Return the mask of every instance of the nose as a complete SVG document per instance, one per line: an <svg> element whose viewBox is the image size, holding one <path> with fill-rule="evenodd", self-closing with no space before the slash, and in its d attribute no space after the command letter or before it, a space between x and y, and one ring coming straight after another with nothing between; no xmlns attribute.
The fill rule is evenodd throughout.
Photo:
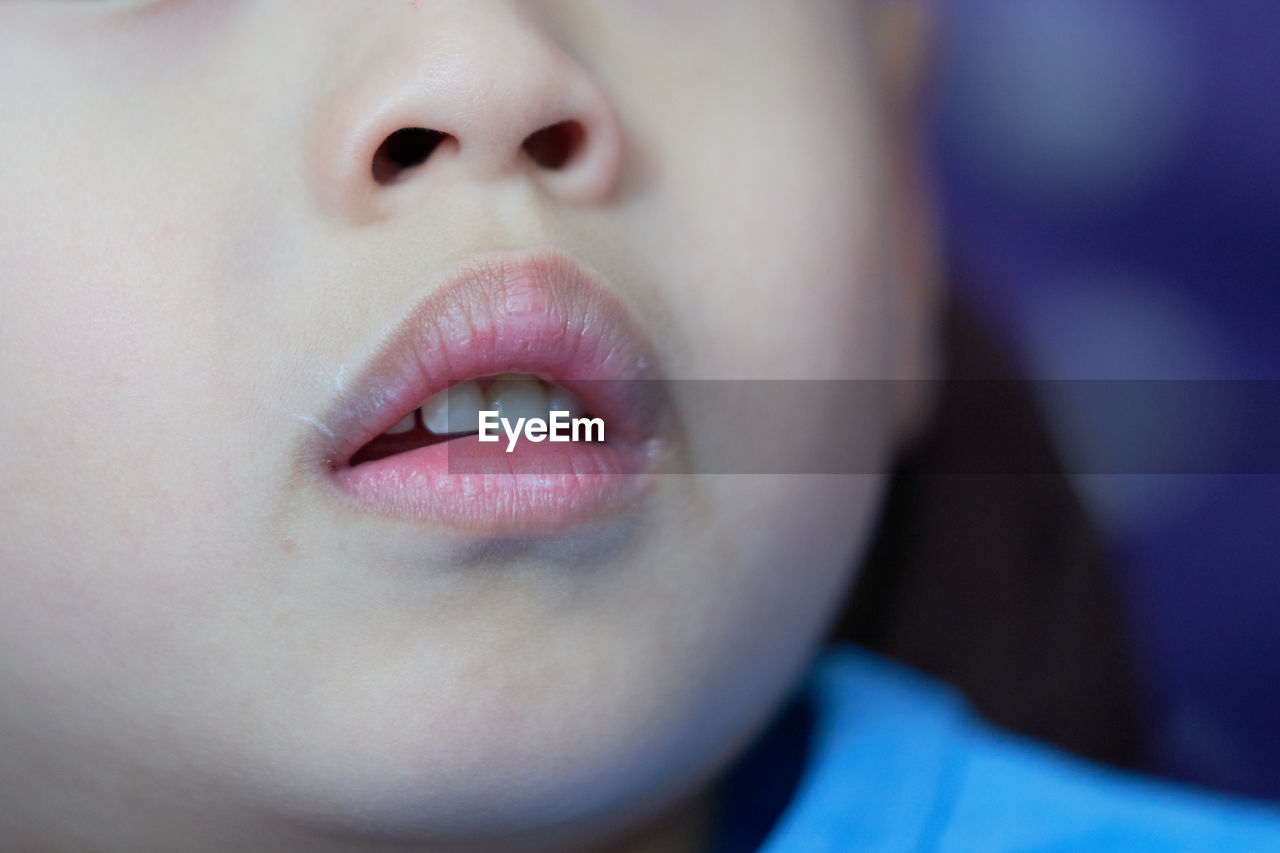
<svg viewBox="0 0 1280 853"><path fill-rule="evenodd" d="M611 99L595 75L566 52L521 0L470 0L466 3L406 3L404 27L391 41L353 65L342 88L331 98L318 147L317 188L325 207L340 215L366 219L394 203L390 200L462 182L485 184L514 179L530 181L559 200L579 204L601 203L613 194L622 167L623 131Z"/></svg>

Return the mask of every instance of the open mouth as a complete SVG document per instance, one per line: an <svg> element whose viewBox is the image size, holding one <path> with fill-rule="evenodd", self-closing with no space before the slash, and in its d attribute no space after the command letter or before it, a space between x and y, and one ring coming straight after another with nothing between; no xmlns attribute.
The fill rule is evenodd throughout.
<svg viewBox="0 0 1280 853"><path fill-rule="evenodd" d="M622 511L645 494L665 449L669 404L651 344L621 299L566 255L544 252L511 255L472 265L414 307L367 365L340 386L328 412L316 418L308 455L350 507L384 516L478 532L551 531ZM562 417L600 424L599 432L573 441L544 432ZM500 435L509 426L524 430L521 441ZM485 431L500 419L499 436Z"/></svg>
<svg viewBox="0 0 1280 853"><path fill-rule="evenodd" d="M537 418L550 422L552 413L565 413L568 418L593 417L583 407L575 394L550 380L531 374L507 373L464 381L436 394L354 454L348 464L353 467L479 433L481 412L495 412L497 418L512 421Z"/></svg>

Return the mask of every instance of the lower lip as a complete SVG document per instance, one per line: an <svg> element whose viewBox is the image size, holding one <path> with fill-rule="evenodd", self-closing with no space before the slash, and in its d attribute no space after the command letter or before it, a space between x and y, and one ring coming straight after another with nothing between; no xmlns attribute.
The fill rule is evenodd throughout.
<svg viewBox="0 0 1280 853"><path fill-rule="evenodd" d="M386 516L419 522L429 522L464 531L491 533L550 532L617 515L638 503L650 486L655 445L616 446L611 444L560 444L519 442L512 453L506 453L507 442L480 443L477 436L468 436L340 470L334 472L339 489L358 507Z"/></svg>

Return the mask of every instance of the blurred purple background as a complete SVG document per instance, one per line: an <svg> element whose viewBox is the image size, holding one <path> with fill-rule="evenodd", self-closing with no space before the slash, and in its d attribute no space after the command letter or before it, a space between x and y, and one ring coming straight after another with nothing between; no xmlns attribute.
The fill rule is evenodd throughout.
<svg viewBox="0 0 1280 853"><path fill-rule="evenodd" d="M944 203L957 256L972 274L965 295L1019 356L1027 373L1037 378L1280 379L1280 3L1275 0L947 0L935 140ZM1133 650L1150 706L1150 769L1193 782L1259 797L1280 797L1280 476L1093 475L1077 481L1110 540L1127 608ZM1059 419L1063 448L1080 439ZM1192 429L1191 418L1166 425L1169 430ZM1201 431L1186 440L1213 441Z"/></svg>

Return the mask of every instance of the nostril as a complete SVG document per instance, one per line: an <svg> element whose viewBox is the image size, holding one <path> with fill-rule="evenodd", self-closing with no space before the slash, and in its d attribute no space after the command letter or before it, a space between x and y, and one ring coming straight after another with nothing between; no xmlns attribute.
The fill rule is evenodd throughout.
<svg viewBox="0 0 1280 853"><path fill-rule="evenodd" d="M550 170L558 170L563 168L571 161L581 148L586 138L586 129L578 121L564 121L536 131L526 139L522 148L538 166Z"/></svg>
<svg viewBox="0 0 1280 853"><path fill-rule="evenodd" d="M394 183L401 178L404 172L420 165L426 161L447 136L444 132L420 128L403 128L389 135L382 143L374 154L372 169L374 179L380 184L387 185Z"/></svg>

